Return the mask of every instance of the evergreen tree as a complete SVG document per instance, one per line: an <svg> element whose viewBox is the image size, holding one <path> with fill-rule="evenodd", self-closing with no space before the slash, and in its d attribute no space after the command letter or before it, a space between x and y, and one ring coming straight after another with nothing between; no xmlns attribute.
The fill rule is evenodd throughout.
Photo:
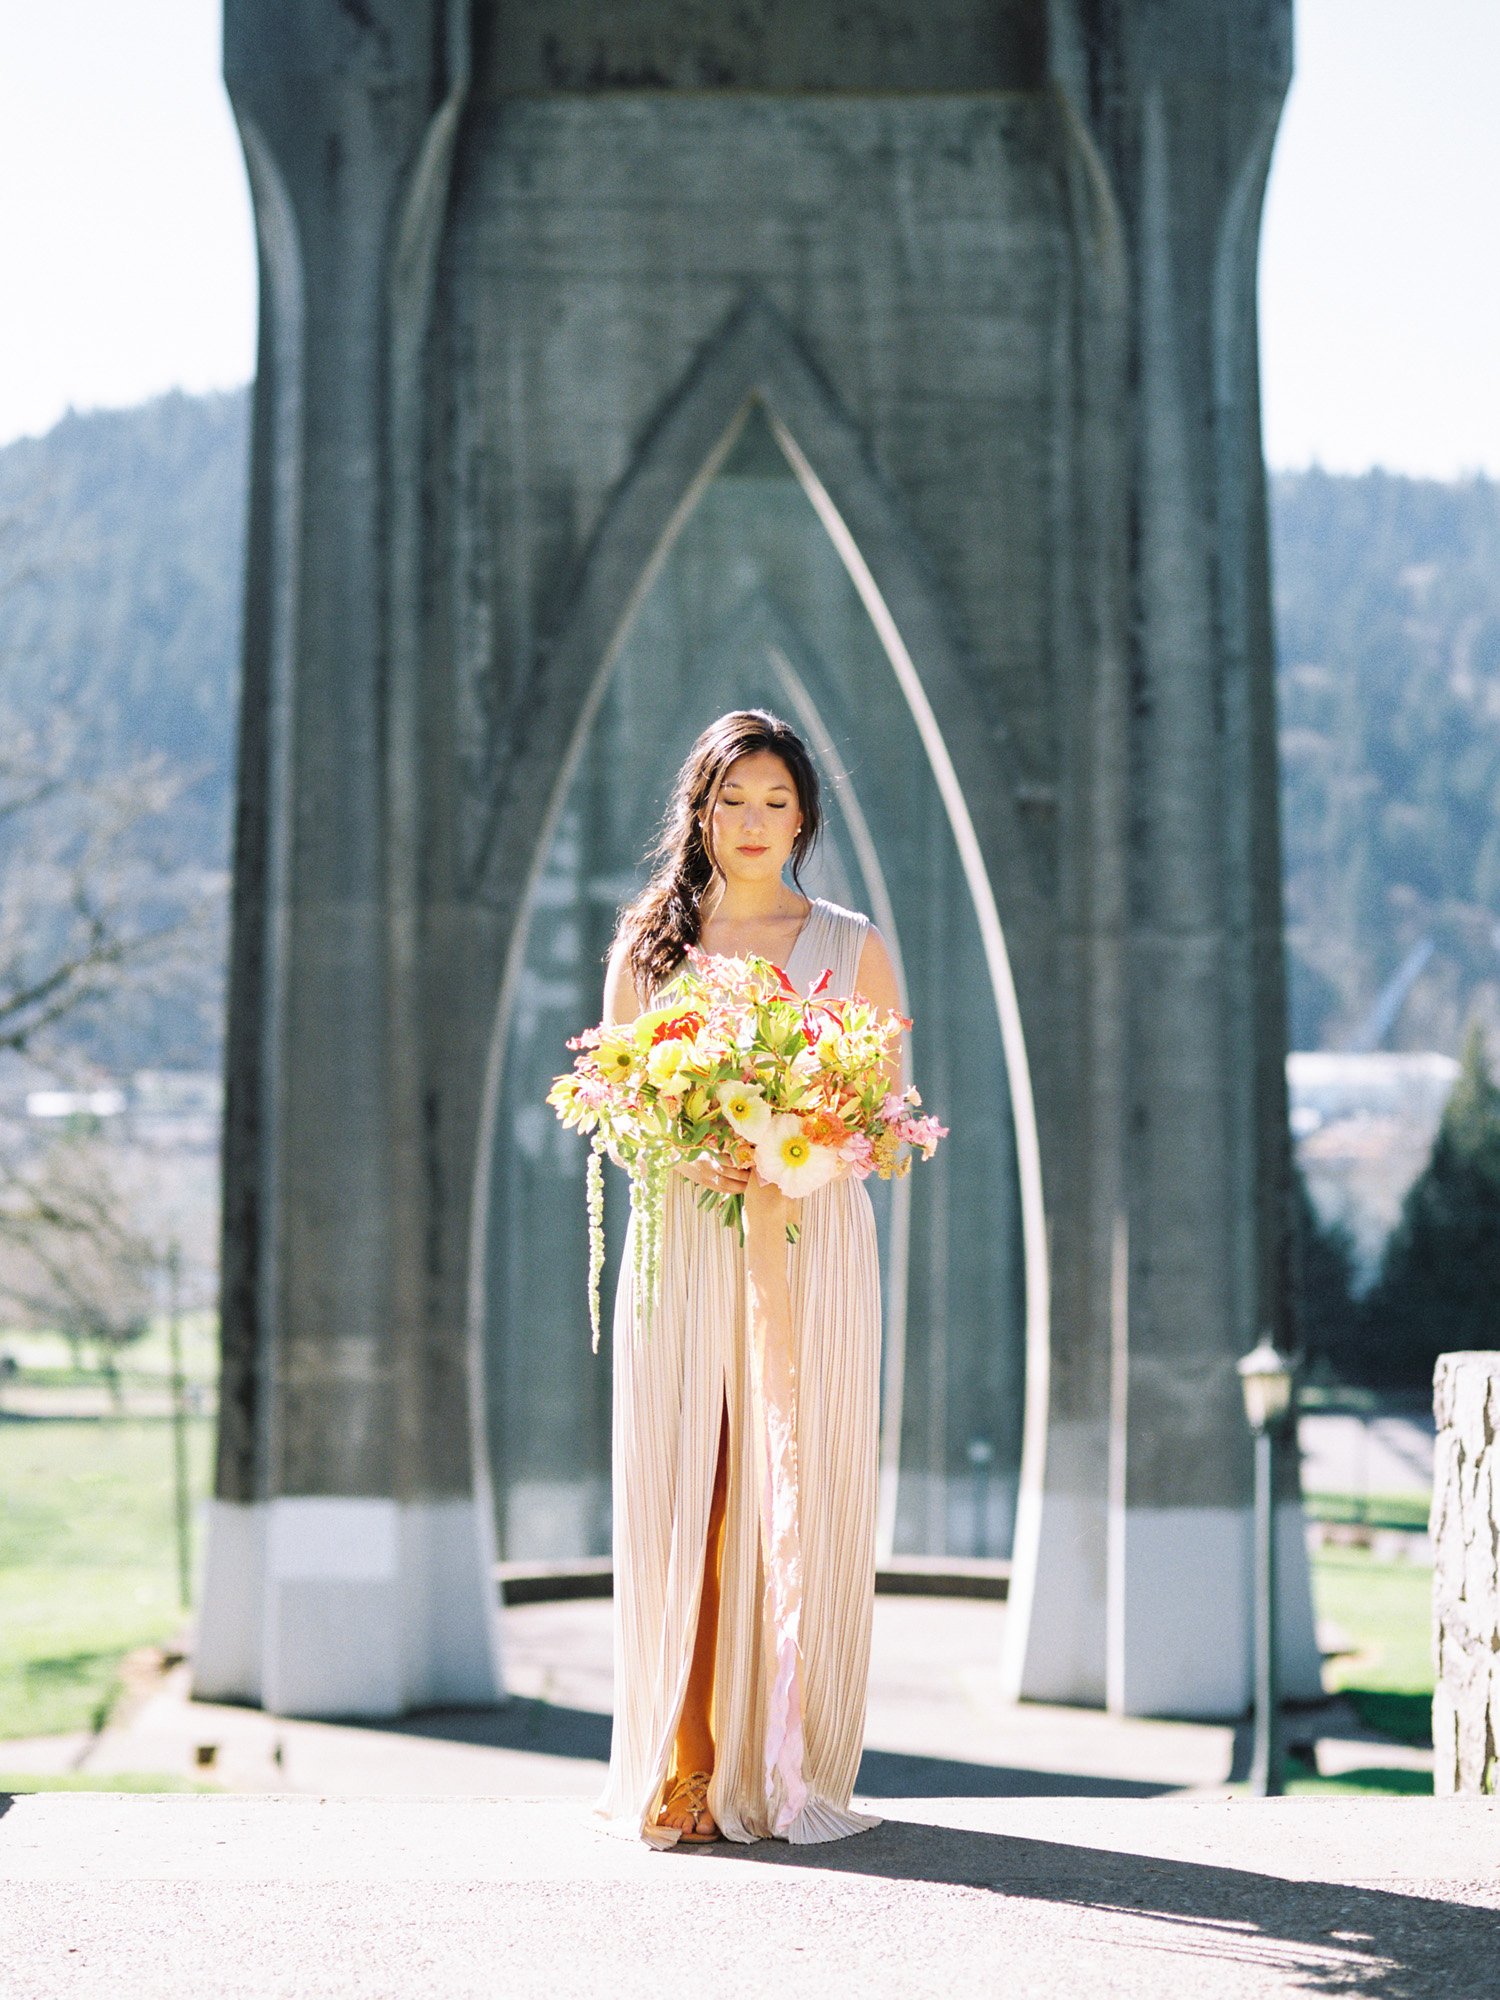
<svg viewBox="0 0 1500 2000"><path fill-rule="evenodd" d="M1388 1244L1377 1283L1367 1302L1363 1373L1372 1386L1417 1390L1430 1388L1435 1361L1441 1352L1500 1347L1500 1091L1491 1075L1482 1030L1471 1027L1463 1051L1461 1071L1448 1100L1428 1164L1408 1192L1399 1223Z"/></svg>
<svg viewBox="0 0 1500 2000"><path fill-rule="evenodd" d="M1297 1321L1304 1368L1312 1380L1328 1385L1357 1381L1361 1358L1361 1313L1354 1297L1355 1256L1353 1238L1344 1224L1324 1224L1312 1200L1301 1167L1292 1163L1297 1255Z"/></svg>

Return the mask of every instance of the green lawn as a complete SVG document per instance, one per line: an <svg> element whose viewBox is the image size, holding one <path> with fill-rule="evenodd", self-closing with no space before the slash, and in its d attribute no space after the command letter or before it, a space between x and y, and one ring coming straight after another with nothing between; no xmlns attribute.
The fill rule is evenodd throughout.
<svg viewBox="0 0 1500 2000"><path fill-rule="evenodd" d="M1431 1569L1423 1565L1375 1561L1369 1551L1352 1547L1325 1547L1312 1557L1312 1577L1318 1615L1333 1622L1360 1650L1329 1662L1329 1679L1362 1709L1368 1704L1370 1725L1397 1734L1396 1723L1404 1716L1409 1724L1400 1731L1408 1741L1430 1742L1430 1713L1418 1729L1412 1723L1418 1704L1430 1704L1434 1684L1431 1651Z"/></svg>
<svg viewBox="0 0 1500 2000"><path fill-rule="evenodd" d="M18 1369L17 1382L27 1387L59 1389L97 1388L108 1379L98 1370L96 1349L84 1342L81 1367L75 1366L74 1349L60 1333L43 1330L0 1328L0 1355L8 1356ZM140 1339L120 1349L117 1359L117 1381L122 1392L167 1389L171 1375L171 1350L166 1320L157 1316ZM210 1391L218 1378L218 1326L216 1313L200 1312L185 1313L179 1322L184 1378L197 1391ZM4 1408L4 1393L0 1386L0 1409Z"/></svg>
<svg viewBox="0 0 1500 2000"><path fill-rule="evenodd" d="M177 1591L171 1425L164 1419L61 1420L8 1417L0 1421L0 1739L94 1728L118 1695L119 1662L135 1648L170 1643L185 1623ZM208 1489L211 1423L197 1418L189 1423L193 1512Z"/></svg>
<svg viewBox="0 0 1500 2000"><path fill-rule="evenodd" d="M1417 1531L1427 1530L1430 1504L1426 1494L1405 1492L1396 1494L1370 1494L1310 1493L1305 1496L1304 1505L1307 1518L1323 1522L1364 1525L1374 1529L1390 1528Z"/></svg>
<svg viewBox="0 0 1500 2000"><path fill-rule="evenodd" d="M87 1774L46 1775L33 1773L7 1773L0 1769L0 1796L59 1791L157 1794L162 1793L184 1793L203 1794L217 1792L220 1788L189 1781L173 1773L123 1773L98 1776Z"/></svg>
<svg viewBox="0 0 1500 2000"><path fill-rule="evenodd" d="M1287 1775L1284 1786L1286 1795L1326 1796L1333 1795L1358 1796L1432 1796L1433 1786L1431 1773L1399 1767L1370 1766L1343 1773L1337 1777L1324 1777L1312 1774Z"/></svg>
<svg viewBox="0 0 1500 2000"><path fill-rule="evenodd" d="M1336 1625L1359 1649L1328 1662L1326 1677L1331 1686L1344 1693L1367 1726L1407 1744L1430 1745L1433 1678L1430 1649L1431 1569L1416 1564L1375 1561L1368 1550L1350 1547L1325 1547L1310 1558L1316 1613ZM1431 1777L1426 1773L1379 1767L1379 1747L1371 1746L1371 1767L1333 1779L1288 1775L1288 1792L1431 1793Z"/></svg>

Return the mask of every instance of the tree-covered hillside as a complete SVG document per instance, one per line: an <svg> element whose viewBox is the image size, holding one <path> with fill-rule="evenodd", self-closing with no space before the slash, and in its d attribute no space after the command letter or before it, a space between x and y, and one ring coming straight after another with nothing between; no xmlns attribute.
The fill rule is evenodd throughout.
<svg viewBox="0 0 1500 2000"><path fill-rule="evenodd" d="M1353 479L1313 471L1272 481L1273 550L1280 689L1285 869L1293 1047L1340 1047L1409 952L1430 937L1435 948L1385 1045L1458 1054L1467 1018L1478 1018L1500 1047L1500 486L1484 480L1445 485L1375 473Z"/></svg>
<svg viewBox="0 0 1500 2000"><path fill-rule="evenodd" d="M1467 1019L1479 1018L1500 1048L1500 486L1482 481L1446 485L1375 474L1353 479L1312 471L1272 480L1274 573L1280 670L1286 873L1294 1047L1341 1046L1411 948L1430 936L1435 948L1392 1033L1389 1046L1459 1052ZM246 463L247 396L243 393L197 398L172 395L135 410L68 417L46 436L0 449L0 671L5 712L34 716L65 703L81 723L81 755L106 768L151 748L197 775L172 824L179 852L215 869L227 864Z"/></svg>
<svg viewBox="0 0 1500 2000"><path fill-rule="evenodd" d="M222 1036L222 966L244 511L246 395L170 397L131 411L68 417L43 439L20 441L0 452L0 1001L24 1020L48 1013L42 1002L20 1006L26 993L52 994L58 967L78 961L63 989L85 1001L23 1052L51 1064L71 1053L116 1074L144 1067L217 1067Z"/></svg>
<svg viewBox="0 0 1500 2000"><path fill-rule="evenodd" d="M188 801L177 809L184 850L222 867L227 851L244 530L248 399L244 391L196 398L173 394L132 410L68 416L41 440L21 440L0 451L0 689L7 711L34 720L57 704L71 710L81 727L80 754L108 768L141 751L158 751L197 776Z"/></svg>

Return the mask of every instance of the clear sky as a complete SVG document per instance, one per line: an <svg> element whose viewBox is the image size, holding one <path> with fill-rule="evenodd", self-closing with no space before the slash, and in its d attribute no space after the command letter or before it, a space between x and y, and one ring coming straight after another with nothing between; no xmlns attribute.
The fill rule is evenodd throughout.
<svg viewBox="0 0 1500 2000"><path fill-rule="evenodd" d="M1478 468L1500 477L1500 0L1300 0L1297 72L1272 167L1261 268L1265 432L1271 464L1357 470L1373 464L1444 477ZM253 370L255 281L251 219L237 143L218 73L219 0L8 0L0 43L0 441L47 428L68 407L131 404L176 385L195 390L243 382Z"/></svg>
<svg viewBox="0 0 1500 2000"><path fill-rule="evenodd" d="M2 0L0 18L0 441L45 429L68 407L131 405L176 385L196 390L244 382L254 369L256 285L253 234L243 164L219 73L219 0Z"/></svg>
<svg viewBox="0 0 1500 2000"><path fill-rule="evenodd" d="M1262 242L1261 297L1264 430L1270 464L1359 471L1371 465L1444 477L1478 469L1500 477L1500 0L1302 0L1297 11L1297 67L1273 161Z"/></svg>

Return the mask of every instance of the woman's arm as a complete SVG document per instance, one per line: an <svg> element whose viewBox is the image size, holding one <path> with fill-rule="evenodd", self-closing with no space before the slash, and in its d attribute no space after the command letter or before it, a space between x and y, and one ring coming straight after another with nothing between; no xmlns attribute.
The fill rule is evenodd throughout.
<svg viewBox="0 0 1500 2000"><path fill-rule="evenodd" d="M629 960L627 944L623 939L617 939L611 951L605 980L603 1021L605 1025L620 1025L638 1019L642 1009Z"/></svg>
<svg viewBox="0 0 1500 2000"><path fill-rule="evenodd" d="M858 967L856 981L858 993L885 1015L901 1013L899 990L889 953L878 931L872 925L867 932ZM903 1088L901 1055L898 1050L886 1070L887 1089L897 1093Z"/></svg>

